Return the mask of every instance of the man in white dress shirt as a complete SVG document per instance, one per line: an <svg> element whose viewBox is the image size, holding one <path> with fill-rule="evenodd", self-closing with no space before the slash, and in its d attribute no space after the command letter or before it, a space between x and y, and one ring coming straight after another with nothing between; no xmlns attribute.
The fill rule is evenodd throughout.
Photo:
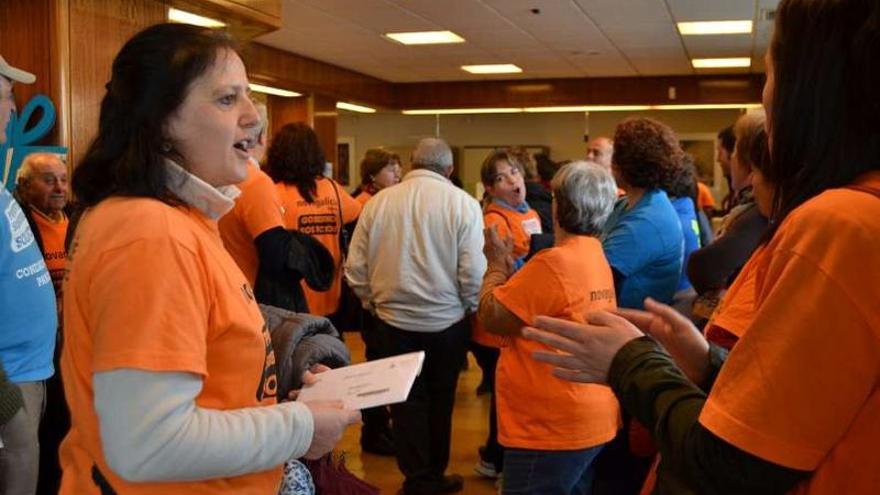
<svg viewBox="0 0 880 495"><path fill-rule="evenodd" d="M377 329L386 354L393 355L422 350L426 352L426 360L406 403L392 405L392 425L398 464L406 479L401 492L406 495L452 493L462 490L462 476L445 474L449 459L452 412L458 375L465 357L469 335L468 315L476 310L481 279L487 266L483 253L483 222L479 203L448 180L453 168L452 151L442 139L426 138L419 143L412 157L413 169L399 185L382 191L369 201L362 212L350 246L345 272L350 286L369 310L377 316Z"/></svg>

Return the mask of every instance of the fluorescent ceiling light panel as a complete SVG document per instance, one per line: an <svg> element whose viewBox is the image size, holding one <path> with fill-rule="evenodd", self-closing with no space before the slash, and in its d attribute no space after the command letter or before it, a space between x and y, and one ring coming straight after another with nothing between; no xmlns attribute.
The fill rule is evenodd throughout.
<svg viewBox="0 0 880 495"><path fill-rule="evenodd" d="M181 10L173 8L169 8L167 17L169 22L188 24L211 28L218 28L226 26L226 24L220 21Z"/></svg>
<svg viewBox="0 0 880 495"><path fill-rule="evenodd" d="M462 70L474 74L498 74L519 73L523 72L521 68L513 64L487 64L483 65L467 65L461 66Z"/></svg>
<svg viewBox="0 0 880 495"><path fill-rule="evenodd" d="M733 58L716 58L692 59L692 66L697 69L706 68L738 68L742 67L747 68L751 65L751 57L735 57Z"/></svg>
<svg viewBox="0 0 880 495"><path fill-rule="evenodd" d="M416 45L439 44L462 43L466 40L452 31L428 31L426 32L407 32L385 33L385 36L404 45Z"/></svg>
<svg viewBox="0 0 880 495"><path fill-rule="evenodd" d="M458 114L481 114L504 113L544 113L567 112L621 112L658 110L662 111L671 110L711 110L734 109L744 109L748 110L761 107L761 103L737 103L733 104L687 104L665 105L597 105L542 107L510 108L476 108L403 110L402 113L406 115L435 115Z"/></svg>
<svg viewBox="0 0 880 495"><path fill-rule="evenodd" d="M588 105L586 106L573 106L529 107L522 109L527 113L550 113L573 112L583 112L624 111L638 111L649 110L651 106L645 105Z"/></svg>
<svg viewBox="0 0 880 495"><path fill-rule="evenodd" d="M751 20L740 20L736 21L716 21L682 22L677 23L679 31L682 35L707 35L730 34L747 34L752 32L753 24Z"/></svg>
<svg viewBox="0 0 880 495"><path fill-rule="evenodd" d="M354 104L345 102L337 102L335 108L345 110L362 113L375 113L376 109L369 107Z"/></svg>
<svg viewBox="0 0 880 495"><path fill-rule="evenodd" d="M763 105L759 103L741 103L737 104L681 104L659 105L652 106L651 109L658 110L711 110L734 109L750 109L759 108Z"/></svg>
<svg viewBox="0 0 880 495"><path fill-rule="evenodd" d="M462 108L458 109L431 109L403 110L402 113L406 115L432 115L455 114L481 114L504 113L520 113L524 110L521 108Z"/></svg>
<svg viewBox="0 0 880 495"><path fill-rule="evenodd" d="M252 83L250 83L249 86L250 90L253 91L268 94L285 97L298 97L303 95L293 91Z"/></svg>

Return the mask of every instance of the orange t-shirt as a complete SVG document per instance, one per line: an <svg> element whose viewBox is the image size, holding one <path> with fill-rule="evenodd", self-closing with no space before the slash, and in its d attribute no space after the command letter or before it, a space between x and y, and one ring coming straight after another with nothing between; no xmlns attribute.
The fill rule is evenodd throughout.
<svg viewBox="0 0 880 495"><path fill-rule="evenodd" d="M363 207L373 196L373 194L372 194L365 189L358 194L355 198L361 205Z"/></svg>
<svg viewBox="0 0 880 495"><path fill-rule="evenodd" d="M106 200L86 212L73 239L64 286L65 296L64 344L61 364L66 398L71 410L72 427L60 447L60 460L63 471L61 495L99 495L100 491L91 477L95 465L119 495L277 493L281 477L280 468L235 477L191 482L131 483L120 478L107 466L102 449L93 395L93 373L126 368L159 372L187 372L202 376L203 388L195 403L202 408L228 410L276 404L275 360L268 332L248 282L224 248L215 224L193 209L169 206L156 200L140 198L115 198Z"/></svg>
<svg viewBox="0 0 880 495"><path fill-rule="evenodd" d="M880 330L880 298L878 242L880 238L880 198L859 191L836 189L821 193L792 212L769 242L756 274L756 311L754 319L727 359L700 416L700 422L717 436L760 458L794 469L813 471L813 475L792 491L799 494L874 494L880 486ZM859 182L880 190L880 171L864 176Z"/></svg>
<svg viewBox="0 0 880 495"><path fill-rule="evenodd" d="M254 240L262 233L276 227L283 227L283 210L274 184L267 174L251 163L248 167L247 179L236 186L242 191L236 200L234 208L219 220L219 229L224 245L247 279L250 285L254 287L259 263Z"/></svg>
<svg viewBox="0 0 880 495"><path fill-rule="evenodd" d="M599 445L614 439L619 423L619 405L612 391L607 386L567 382L551 375L553 366L535 361L532 356L533 351L550 349L543 344L520 337L512 337L501 351L496 374L499 443L507 447L543 450L577 450ZM587 312L617 307L612 274L599 241L593 237L573 236L560 244L537 254L503 285L494 289L493 294L502 305L527 324L532 324L536 316L543 315L583 322Z"/></svg>
<svg viewBox="0 0 880 495"><path fill-rule="evenodd" d="M698 209L715 208L715 200L713 196L711 191L707 185L701 182L697 182L698 194L697 203Z"/></svg>
<svg viewBox="0 0 880 495"><path fill-rule="evenodd" d="M339 228L355 220L360 213L362 206L334 181L326 178L317 179L317 192L312 203L306 202L300 194L296 186L283 183L275 183L284 211L284 221L287 228L314 236L333 255L335 275L330 289L324 292L313 291L304 281L301 282L309 308L309 313L317 315L329 315L338 310L341 291L341 282L342 272L340 268L342 258L339 243ZM342 221L340 225L340 208L337 201L337 191L341 204Z"/></svg>
<svg viewBox="0 0 880 495"><path fill-rule="evenodd" d="M764 250L764 246L759 246L737 276L703 330L707 340L728 349L732 349L736 343L743 335L754 318L755 310L755 290L756 268ZM649 495L655 487L657 471L660 457L658 453L643 485L640 495Z"/></svg>
<svg viewBox="0 0 880 495"><path fill-rule="evenodd" d="M755 284L757 269L764 252L764 247L762 246L756 250L742 269L724 296L704 329L704 334L708 340L729 349L742 336L754 318L756 301Z"/></svg>
<svg viewBox="0 0 880 495"><path fill-rule="evenodd" d="M62 292L62 283L67 255L65 247L65 241L69 222L66 216L56 222L35 208L31 208L32 216L39 230L43 246L43 256L54 286L56 296L60 303Z"/></svg>
<svg viewBox="0 0 880 495"><path fill-rule="evenodd" d="M501 206L493 202L489 204L484 213L484 223L485 227L495 226L501 239L512 237L514 243L513 252L514 258L521 258L529 253L531 235L541 233L540 217L534 210L530 209L523 213ZM482 345L492 347L502 347L505 337L487 332L479 321L475 317L472 329L472 340Z"/></svg>

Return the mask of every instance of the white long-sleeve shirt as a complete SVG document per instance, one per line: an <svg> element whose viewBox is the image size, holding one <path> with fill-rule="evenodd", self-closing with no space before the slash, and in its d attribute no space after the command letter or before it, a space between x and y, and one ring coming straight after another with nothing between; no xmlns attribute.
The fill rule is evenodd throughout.
<svg viewBox="0 0 880 495"><path fill-rule="evenodd" d="M409 331L436 332L446 329L477 308L480 284L486 268L486 260L483 254L483 221L479 203L440 174L428 170L418 169L408 173L400 184L382 191L369 201L362 212L351 243L345 267L345 273L350 286L367 308L373 309L379 318L391 325Z"/></svg>

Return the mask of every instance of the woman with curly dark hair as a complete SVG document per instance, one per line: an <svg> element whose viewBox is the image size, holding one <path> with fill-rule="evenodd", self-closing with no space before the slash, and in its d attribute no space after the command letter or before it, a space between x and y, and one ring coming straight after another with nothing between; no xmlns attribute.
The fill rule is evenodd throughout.
<svg viewBox="0 0 880 495"><path fill-rule="evenodd" d="M619 306L640 309L646 296L668 303L672 301L681 274L683 237L678 217L663 187L677 170L683 154L673 131L665 124L648 118L632 118L624 121L617 126L614 138L615 145L612 168L618 186L626 192L626 196L619 201L607 224L603 246L614 271Z"/></svg>
<svg viewBox="0 0 880 495"><path fill-rule="evenodd" d="M325 157L314 130L305 123L291 123L282 127L274 137L267 154L267 173L276 184L284 211L284 220L287 228L311 235L321 242L333 256L335 273L333 282L329 290L322 292L315 291L304 282L302 284L310 314L331 316L338 311L341 291L341 274L340 267L343 248L340 232L344 225L354 222L360 213L361 204L353 198L336 182L323 176Z"/></svg>
<svg viewBox="0 0 880 495"><path fill-rule="evenodd" d="M615 131L612 168L618 187L626 193L618 202L606 225L603 247L614 277L618 307L642 309L646 296L671 304L680 280L683 257L684 240L679 217L664 188L676 174L684 155L673 131L663 123L647 118L631 118L620 123ZM637 492L650 465L652 449L649 443L635 437L647 437L642 427L630 426L628 417L624 417L624 428L602 453L597 464L597 493L629 494ZM633 455L637 451L645 456Z"/></svg>

